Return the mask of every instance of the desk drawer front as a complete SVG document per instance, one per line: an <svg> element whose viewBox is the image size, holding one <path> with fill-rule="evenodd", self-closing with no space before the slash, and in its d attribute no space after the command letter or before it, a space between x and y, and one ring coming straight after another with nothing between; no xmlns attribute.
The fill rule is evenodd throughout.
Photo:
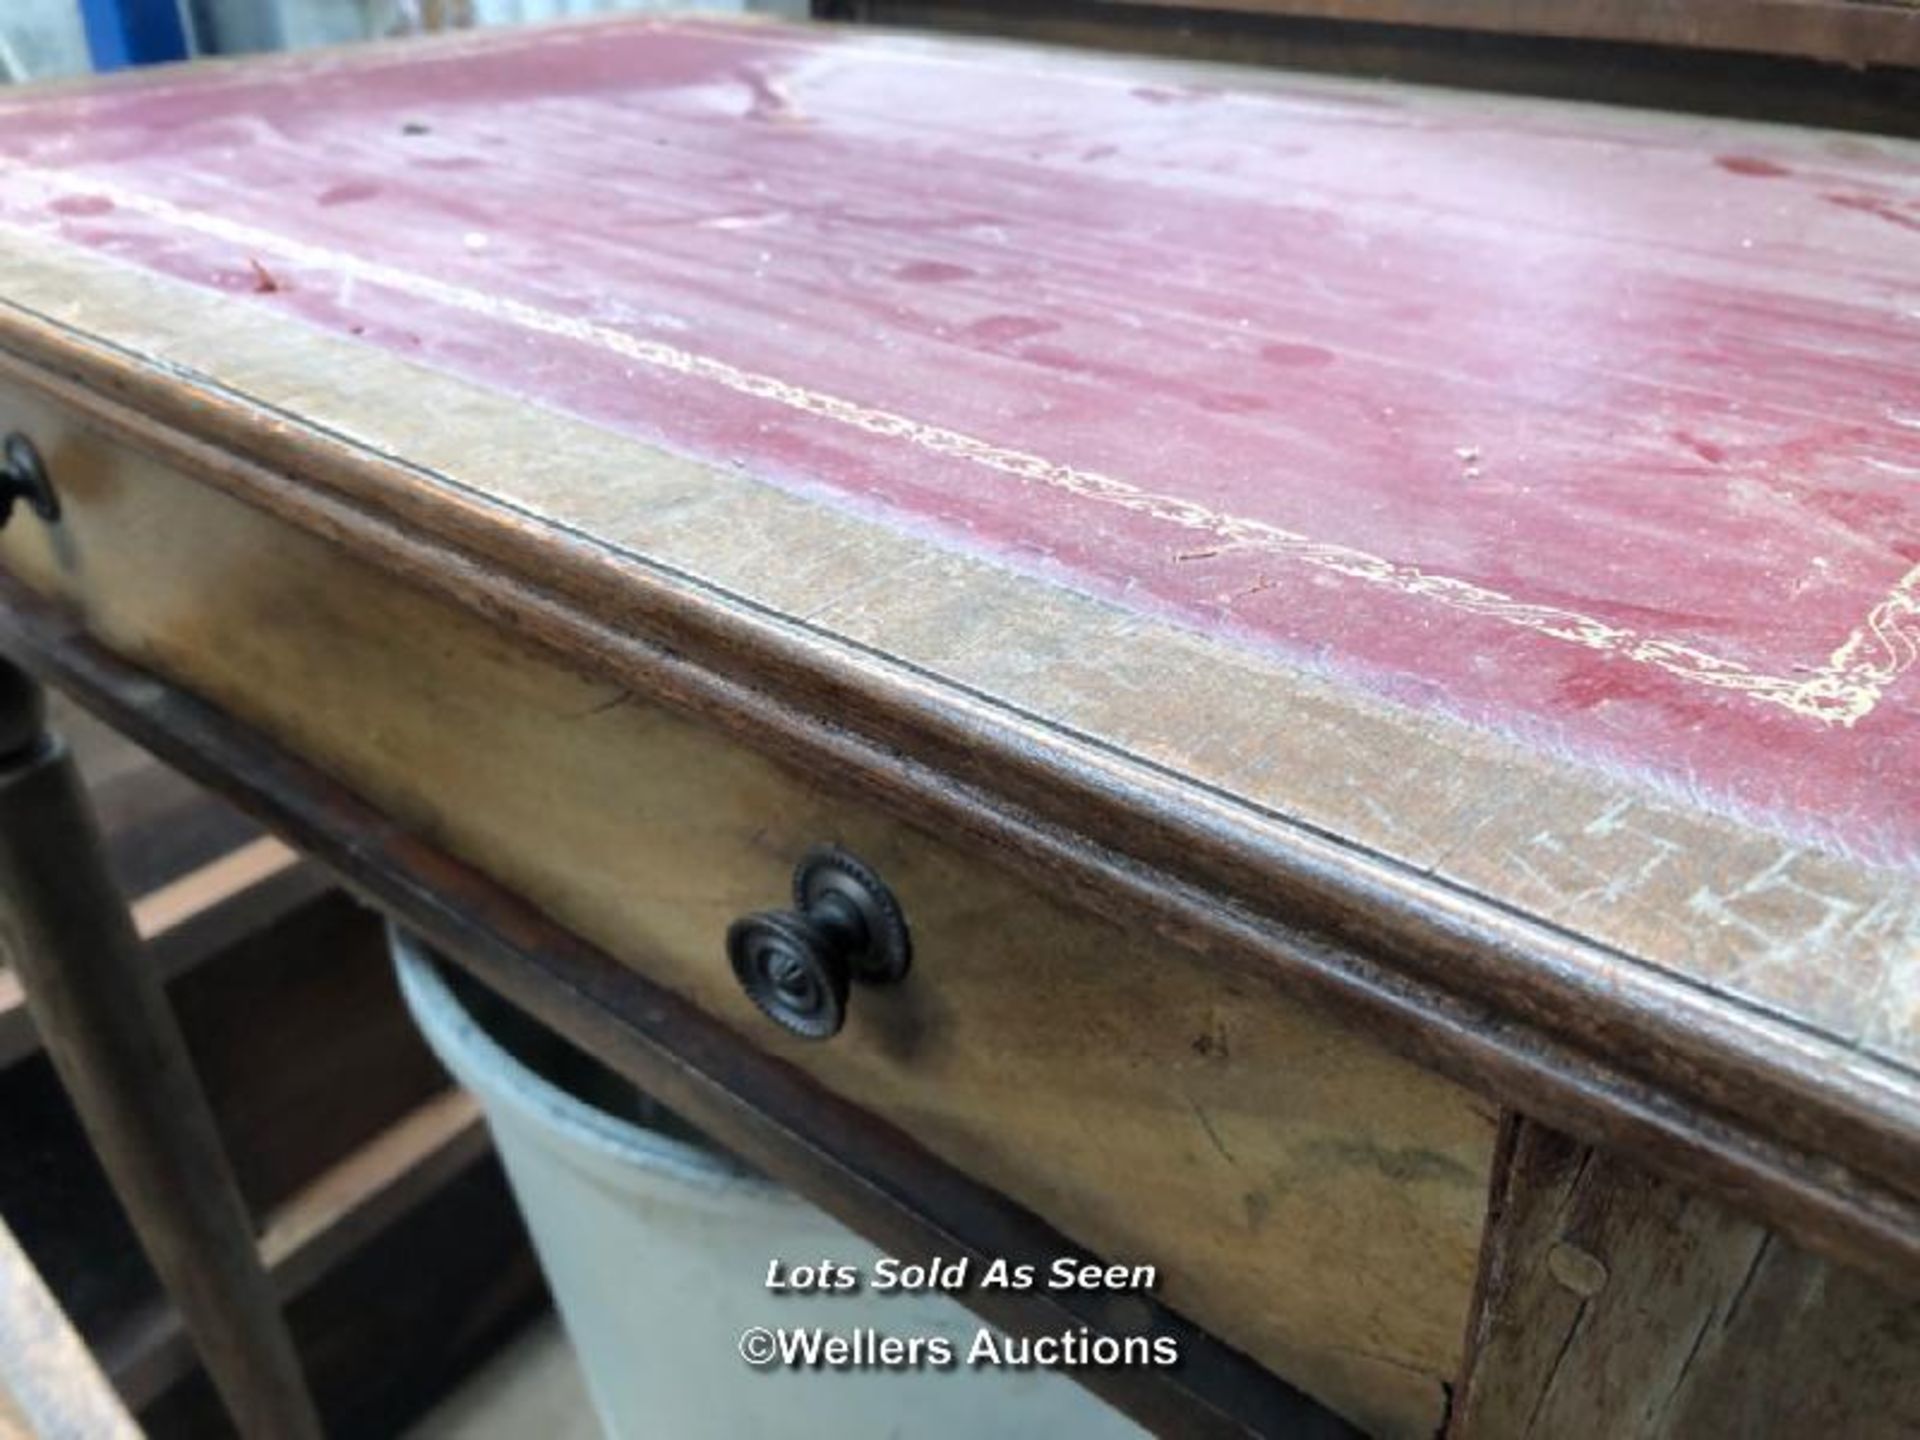
<svg viewBox="0 0 1920 1440"><path fill-rule="evenodd" d="M137 454L28 395L4 400L0 415L35 436L66 510L58 527L19 517L0 534L0 559L37 588L66 598L118 652L230 709L631 964L699 1005L1111 1259L1157 1266L1161 1298L1337 1408L1385 1433L1431 1434L1460 1356L1491 1161L1494 1116L1485 1104L1261 982L1237 978L1031 890L1019 878L630 693L617 679L590 677L452 601L389 575L259 509ZM797 1039L772 1023L742 994L725 951L727 927L744 914L788 905L794 862L820 844L840 845L873 866L898 898L912 931L913 968L899 984L855 988L844 1028L824 1043Z"/></svg>

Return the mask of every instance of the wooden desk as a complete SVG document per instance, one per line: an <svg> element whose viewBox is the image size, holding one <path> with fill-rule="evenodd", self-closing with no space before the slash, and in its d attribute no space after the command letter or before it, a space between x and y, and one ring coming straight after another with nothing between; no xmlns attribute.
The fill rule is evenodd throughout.
<svg viewBox="0 0 1920 1440"><path fill-rule="evenodd" d="M1900 1356L1920 1278L1920 768L1920 382L1920 147L1861 137L883 36L688 21L610 24L147 76L0 102L0 418L34 445L60 501L54 524L21 507L0 538L12 649L175 762L227 789L495 983L814 1198L901 1253L1087 1251L1160 1269L1155 1297L976 1295L1007 1326L1176 1333L1186 1365L1082 1375L1155 1425L1282 1428L1295 1387L1379 1434L1465 1432L1504 1435L1604 1374L1647 1434L1735 1391L1771 1421L1906 1423L1918 1401ZM783 905L795 861L824 842L858 855L899 899L913 942L904 980L851 987L844 1030L822 1043L789 1036L740 992L724 940L737 917ZM1743 1327L1750 1288L1786 1263L1865 1291L1816 1327L1860 1340L1799 1375ZM1666 1340L1601 1345L1608 1305L1672 1320Z"/></svg>

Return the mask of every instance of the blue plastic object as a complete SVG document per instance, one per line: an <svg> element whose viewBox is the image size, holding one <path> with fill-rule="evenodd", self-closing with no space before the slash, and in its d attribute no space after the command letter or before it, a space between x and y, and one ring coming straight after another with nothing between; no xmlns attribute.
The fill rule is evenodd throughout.
<svg viewBox="0 0 1920 1440"><path fill-rule="evenodd" d="M179 0L79 0L93 66L101 72L184 59L189 55L188 35Z"/></svg>

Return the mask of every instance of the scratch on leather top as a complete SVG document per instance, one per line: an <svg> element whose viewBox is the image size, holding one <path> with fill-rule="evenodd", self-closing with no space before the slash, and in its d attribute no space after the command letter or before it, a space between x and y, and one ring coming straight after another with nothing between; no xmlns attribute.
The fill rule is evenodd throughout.
<svg viewBox="0 0 1920 1440"><path fill-rule="evenodd" d="M1192 623L1339 667L1377 692L1495 723L1544 723L1596 758L1791 812L1866 848L1912 850L1920 783L1896 758L1920 719L1908 672L1920 650L1920 167L1910 146L1771 129L1317 83L1234 91L1156 86L1117 62L996 58L890 40L679 22L612 27L377 57L189 74L0 106L0 218L267 304L419 359Z"/></svg>

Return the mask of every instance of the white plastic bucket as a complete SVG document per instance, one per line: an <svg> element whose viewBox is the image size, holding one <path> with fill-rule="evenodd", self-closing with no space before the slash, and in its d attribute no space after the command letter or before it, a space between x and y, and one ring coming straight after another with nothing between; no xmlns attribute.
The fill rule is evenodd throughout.
<svg viewBox="0 0 1920 1440"><path fill-rule="evenodd" d="M1044 1370L953 1368L828 1370L751 1367L741 1356L742 1335L754 1328L945 1337L962 1357L983 1323L943 1295L769 1293L768 1263L842 1262L871 1277L879 1252L809 1204L711 1150L625 1121L582 1101L530 1069L487 1032L415 942L390 929L401 991L430 1045L483 1109L604 1429L613 1440L697 1440L701 1437L851 1437L1044 1436L1054 1440L1141 1435L1137 1427L1068 1379Z"/></svg>

